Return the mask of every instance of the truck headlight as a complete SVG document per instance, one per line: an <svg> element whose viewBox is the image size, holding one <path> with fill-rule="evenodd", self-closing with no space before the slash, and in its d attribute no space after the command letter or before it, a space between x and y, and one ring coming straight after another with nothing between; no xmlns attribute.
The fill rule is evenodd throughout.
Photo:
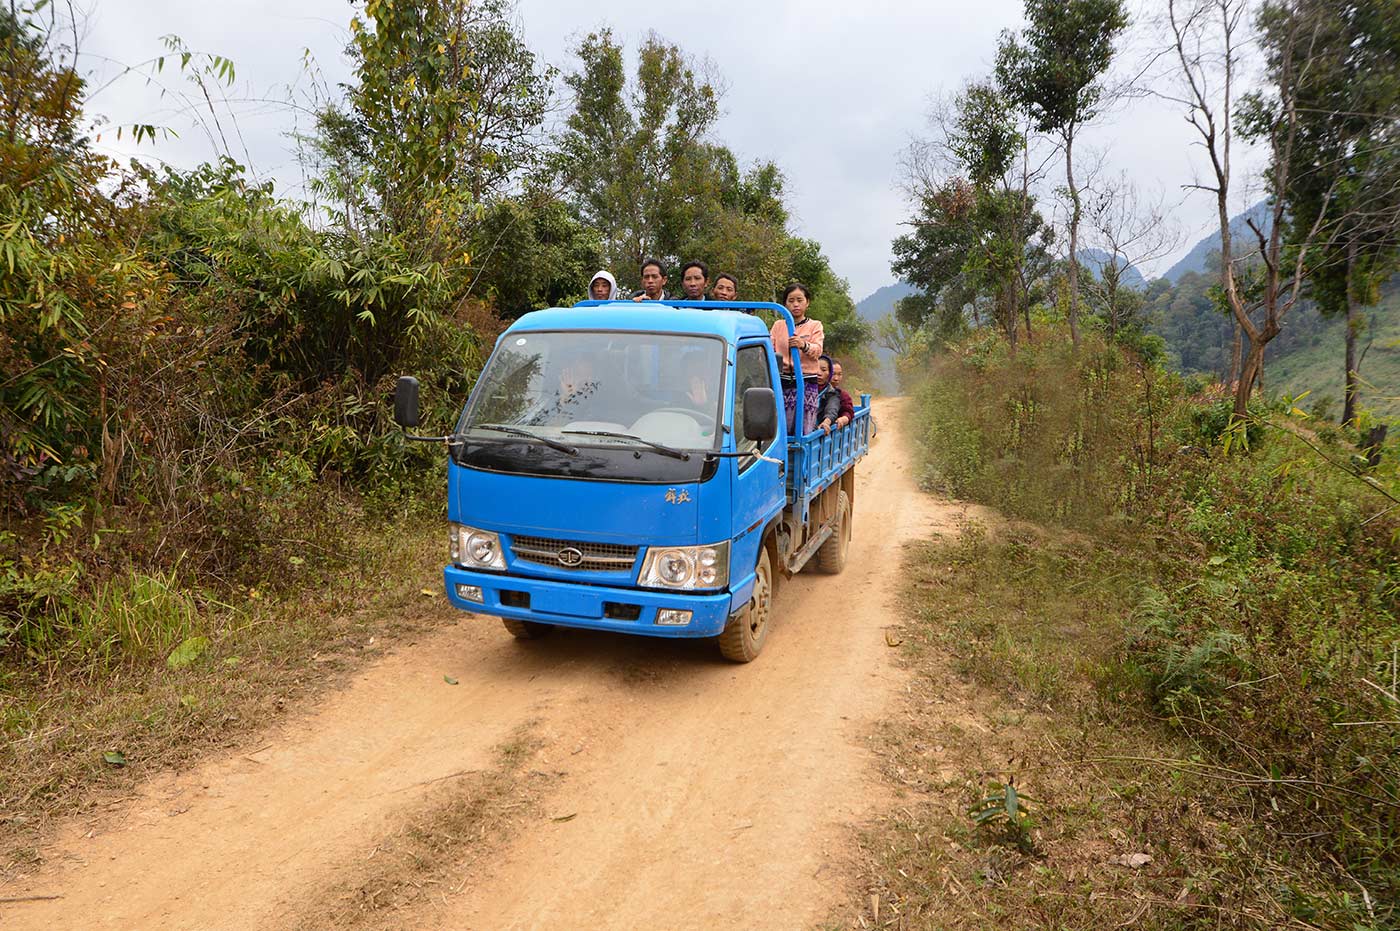
<svg viewBox="0 0 1400 931"><path fill-rule="evenodd" d="M640 586L683 590L721 588L728 584L729 558L729 542L690 547L648 547L644 559L639 582Z"/></svg>
<svg viewBox="0 0 1400 931"><path fill-rule="evenodd" d="M496 533L454 523L450 527L450 551L453 564L466 568L505 570L506 565L499 537Z"/></svg>

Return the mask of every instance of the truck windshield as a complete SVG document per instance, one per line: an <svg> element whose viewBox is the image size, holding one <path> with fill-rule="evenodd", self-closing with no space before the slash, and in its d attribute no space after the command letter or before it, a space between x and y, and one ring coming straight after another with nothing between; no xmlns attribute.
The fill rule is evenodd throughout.
<svg viewBox="0 0 1400 931"><path fill-rule="evenodd" d="M571 446L626 446L647 456L657 455L656 446L679 450L710 450L717 447L725 343L711 337L661 334L569 331L509 334L496 350L480 379L458 431L472 440L499 433L492 428L509 427Z"/></svg>

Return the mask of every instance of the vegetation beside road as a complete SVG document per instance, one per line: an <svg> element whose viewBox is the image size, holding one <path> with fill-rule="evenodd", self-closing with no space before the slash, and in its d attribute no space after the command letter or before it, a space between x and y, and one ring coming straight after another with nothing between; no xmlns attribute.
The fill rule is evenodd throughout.
<svg viewBox="0 0 1400 931"><path fill-rule="evenodd" d="M250 588L234 603L198 598L181 586L147 583L135 593L122 584L122 600L110 592L101 622L142 637L144 645L93 657L8 666L0 676L0 875L37 857L35 844L54 817L90 810L168 767L186 762L212 749L238 745L297 705L299 699L343 685L358 667L385 654L425 630L457 621L439 590L422 588L438 572L440 531L432 512L422 509L401 515L392 534L348 529L341 543L346 556L309 561L291 570L282 587ZM172 629L171 618L180 617L183 627Z"/></svg>
<svg viewBox="0 0 1400 931"><path fill-rule="evenodd" d="M1022 927L1078 926L1109 914L1145 927L1396 927L1400 912L1400 704L1394 693L1400 629L1400 490L1393 453L1369 468L1336 427L1319 426L1288 405L1260 406L1244 423L1232 423L1230 402L1103 341L1087 340L1077 354L1061 330L1009 353L1006 340L984 330L929 363L929 380L919 394L929 486L996 508L1008 523L968 529L961 540L912 553L906 652L916 682L907 716L885 740L888 770L909 798L903 812L871 836L872 883L918 927L979 926L972 914ZM1024 820L998 809L979 827L967 810L1009 784L1029 797ZM944 715L954 705L978 709L966 721ZM1136 853L1152 860L1125 866Z"/></svg>

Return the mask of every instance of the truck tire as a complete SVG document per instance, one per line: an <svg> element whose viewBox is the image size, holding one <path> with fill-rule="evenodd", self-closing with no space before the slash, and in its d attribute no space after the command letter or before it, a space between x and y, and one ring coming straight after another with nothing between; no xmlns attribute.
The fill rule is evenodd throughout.
<svg viewBox="0 0 1400 931"><path fill-rule="evenodd" d="M843 489L839 492L837 522L831 536L824 542L815 555L815 560L820 571L827 574L839 574L844 568L850 543L852 523L848 495Z"/></svg>
<svg viewBox="0 0 1400 931"><path fill-rule="evenodd" d="M735 662L746 663L756 658L763 648L772 621L773 575L768 547L763 545L759 557L753 591L749 604L743 609L730 618L718 641L720 652L727 659Z"/></svg>
<svg viewBox="0 0 1400 931"><path fill-rule="evenodd" d="M515 638L524 640L541 638L554 631L554 625L537 622L519 620L508 618L501 618L503 625Z"/></svg>

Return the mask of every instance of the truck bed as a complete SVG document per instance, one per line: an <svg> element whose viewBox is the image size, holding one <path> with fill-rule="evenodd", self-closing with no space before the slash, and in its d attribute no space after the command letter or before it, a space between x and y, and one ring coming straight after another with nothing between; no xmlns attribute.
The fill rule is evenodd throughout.
<svg viewBox="0 0 1400 931"><path fill-rule="evenodd" d="M853 421L844 428L832 430L829 435L818 430L804 436L789 440L786 486L788 506L797 513L804 524L808 522L810 503L837 480L868 452L871 435L871 418L870 395L862 394L856 407Z"/></svg>

